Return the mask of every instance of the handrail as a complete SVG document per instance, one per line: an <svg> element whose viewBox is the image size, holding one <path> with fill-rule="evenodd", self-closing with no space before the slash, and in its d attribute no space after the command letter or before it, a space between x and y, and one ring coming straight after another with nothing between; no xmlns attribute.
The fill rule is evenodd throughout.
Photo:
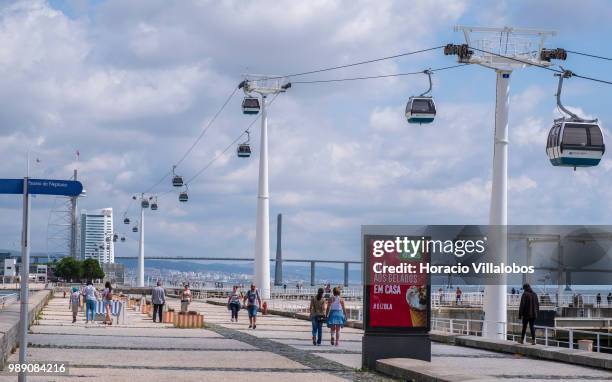
<svg viewBox="0 0 612 382"><path fill-rule="evenodd" d="M13 293L9 294L0 296L0 311L1 311L10 303L17 301L19 298L19 293Z"/></svg>
<svg viewBox="0 0 612 382"><path fill-rule="evenodd" d="M577 336L582 337L588 336L595 338L594 347L596 352L601 352L602 349L608 350L612 350L612 347L603 346L603 343L610 343L607 341L612 341L612 333L608 333L559 327L554 327L535 325L536 333L536 343L539 339L545 346L564 347L571 348L575 347L574 343ZM482 329L491 323L484 320L466 319L432 318L432 322L431 326L432 330L438 330L452 334L461 334L482 336ZM522 323L504 322L501 321L492 323L505 329L501 331L497 330L497 334L504 334L505 337L514 340L518 337L522 327ZM567 341L558 338L557 333L560 332L567 333ZM508 326L514 329L515 327L519 330L512 330L509 334ZM543 334L538 337L538 330Z"/></svg>

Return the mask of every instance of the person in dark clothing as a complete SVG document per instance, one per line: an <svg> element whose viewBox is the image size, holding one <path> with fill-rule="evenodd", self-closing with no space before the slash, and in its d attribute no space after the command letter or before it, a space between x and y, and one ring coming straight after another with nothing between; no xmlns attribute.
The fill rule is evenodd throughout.
<svg viewBox="0 0 612 382"><path fill-rule="evenodd" d="M602 307L601 306L602 298L601 293L597 293L596 298L597 309L598 308Z"/></svg>
<svg viewBox="0 0 612 382"><path fill-rule="evenodd" d="M535 329L534 324L539 311L539 306L538 297L529 284L524 284L523 287L524 292L521 298L519 310L519 319L522 319L522 331L519 343L523 345L525 337L527 325L529 325L532 340L531 344L536 345Z"/></svg>

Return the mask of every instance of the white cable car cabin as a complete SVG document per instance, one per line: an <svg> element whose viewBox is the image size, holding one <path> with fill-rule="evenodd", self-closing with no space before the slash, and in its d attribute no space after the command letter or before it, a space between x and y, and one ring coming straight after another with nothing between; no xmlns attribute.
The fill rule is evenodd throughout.
<svg viewBox="0 0 612 382"><path fill-rule="evenodd" d="M237 156L242 158L246 158L250 157L251 153L251 150L249 142L250 140L250 134L248 128L245 132L247 135L247 140L237 146Z"/></svg>
<svg viewBox="0 0 612 382"><path fill-rule="evenodd" d="M254 115L258 114L260 110L260 106L259 99L255 97L251 97L247 96L243 99L242 106L243 114L250 115Z"/></svg>
<svg viewBox="0 0 612 382"><path fill-rule="evenodd" d="M187 192L181 192L178 198L180 202L187 202L188 200L188 196Z"/></svg>
<svg viewBox="0 0 612 382"><path fill-rule="evenodd" d="M183 185L183 181L182 177L178 175L174 175L172 181L172 185L175 187L182 187Z"/></svg>
<svg viewBox="0 0 612 382"><path fill-rule="evenodd" d="M558 88L556 96L558 109L568 116L555 120L553 126L549 132L546 149L547 154L552 165L555 166L574 167L574 171L578 167L587 167L598 166L605 151L605 146L602 131L597 119L591 120L586 120L573 113L562 105L561 100L562 85L564 78L569 78L574 74L570 71L562 68L563 72L554 75L559 77Z"/></svg>
<svg viewBox="0 0 612 382"><path fill-rule="evenodd" d="M436 110L435 103L432 96L426 95L431 92L432 88L431 70L426 70L422 73L428 75L429 83L429 88L419 96L411 96L406 106L405 113L406 118L409 123L417 124L430 123L434 121L436 114Z"/></svg>
<svg viewBox="0 0 612 382"><path fill-rule="evenodd" d="M554 125L549 132L546 151L551 163L554 166L575 167L590 167L598 165L605 151L605 146L602 131L597 121L575 121L563 118L555 121Z"/></svg>
<svg viewBox="0 0 612 382"><path fill-rule="evenodd" d="M251 149L249 144L247 142L246 144L242 143L244 144L239 144L237 148L237 156L242 158L246 158L250 157L251 153Z"/></svg>
<svg viewBox="0 0 612 382"><path fill-rule="evenodd" d="M182 187L183 185L183 180L182 176L178 175L174 172L177 166L175 164L172 168L172 172L173 176L172 181L172 185L175 187Z"/></svg>
<svg viewBox="0 0 612 382"><path fill-rule="evenodd" d="M435 118L436 114L436 110L434 101L432 97L414 96L409 98L409 100L406 106L405 115L409 123L417 124L429 123L433 122Z"/></svg>

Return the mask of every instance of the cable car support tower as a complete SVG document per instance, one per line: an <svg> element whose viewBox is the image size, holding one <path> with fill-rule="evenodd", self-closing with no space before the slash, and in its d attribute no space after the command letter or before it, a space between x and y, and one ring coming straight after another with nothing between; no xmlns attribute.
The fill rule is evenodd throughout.
<svg viewBox="0 0 612 382"><path fill-rule="evenodd" d="M266 98L270 95L275 95L286 92L292 85L283 77L255 75L246 75L244 80L239 85L247 97L259 94L261 106L261 128L258 185L256 231L254 265L254 282L259 290L262 299L270 299L270 257L269 234L269 192L268 169L268 146Z"/></svg>
<svg viewBox="0 0 612 382"><path fill-rule="evenodd" d="M509 83L511 74L514 70L524 68L531 65L546 67L551 65L550 58L563 58L554 54L563 50L544 50L545 39L550 36L555 36L557 32L531 29L520 29L509 27L497 28L456 26L453 30L463 32L466 43L461 45L448 44L443 51L447 55L457 55L461 63L477 64L496 71L496 97L493 166L489 222L489 226L494 228L490 230L488 238L488 252L491 260L496 263L507 263L507 191L508 169L508 142ZM507 277L501 273L498 278L493 281L494 285L485 285L484 302L485 324L483 328L483 336L490 338L505 339L506 335L507 315Z"/></svg>

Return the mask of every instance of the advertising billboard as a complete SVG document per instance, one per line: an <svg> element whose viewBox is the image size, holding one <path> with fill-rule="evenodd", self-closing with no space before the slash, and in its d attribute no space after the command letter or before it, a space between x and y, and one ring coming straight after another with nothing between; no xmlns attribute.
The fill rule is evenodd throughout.
<svg viewBox="0 0 612 382"><path fill-rule="evenodd" d="M398 235L365 235L363 244L364 252L364 318L365 330L369 332L404 332L411 333L428 332L430 328L430 297L431 291L429 274L420 271L420 264L429 262L430 254L424 250L410 251L398 251L392 244L383 249L384 243L389 244L397 239Z"/></svg>

